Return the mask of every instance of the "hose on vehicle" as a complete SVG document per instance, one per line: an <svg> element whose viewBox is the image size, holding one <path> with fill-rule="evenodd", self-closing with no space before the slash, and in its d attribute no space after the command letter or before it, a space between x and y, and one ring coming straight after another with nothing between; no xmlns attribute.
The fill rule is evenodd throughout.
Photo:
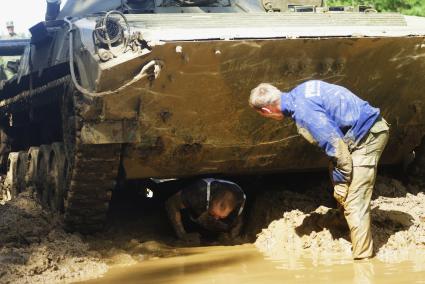
<svg viewBox="0 0 425 284"><path fill-rule="evenodd" d="M74 36L73 38L74 26L70 17L65 17L64 20L69 26L68 34L69 36L69 64L71 77L74 84L77 90L84 95L89 97L92 96L100 96L113 93L116 93L128 87L142 79L148 77L155 79L159 76L163 63L158 60L152 60L143 66L139 73L130 81L125 84L114 90L107 91L101 92L92 92L81 86L77 79L75 74L74 57Z"/></svg>

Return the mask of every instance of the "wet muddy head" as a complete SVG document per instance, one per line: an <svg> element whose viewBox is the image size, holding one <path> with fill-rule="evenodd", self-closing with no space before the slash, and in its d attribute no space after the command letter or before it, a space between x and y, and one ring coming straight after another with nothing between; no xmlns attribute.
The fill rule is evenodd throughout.
<svg viewBox="0 0 425 284"><path fill-rule="evenodd" d="M217 220L226 218L234 209L236 207L236 203L237 201L235 195L230 192L223 192L218 194L211 200L211 204L209 209L208 212L213 218Z"/></svg>
<svg viewBox="0 0 425 284"><path fill-rule="evenodd" d="M234 208L229 206L229 205L222 201L220 201L216 203L209 209L209 215L211 215L214 219L218 220L219 219L223 219L227 217L231 212L233 209Z"/></svg>

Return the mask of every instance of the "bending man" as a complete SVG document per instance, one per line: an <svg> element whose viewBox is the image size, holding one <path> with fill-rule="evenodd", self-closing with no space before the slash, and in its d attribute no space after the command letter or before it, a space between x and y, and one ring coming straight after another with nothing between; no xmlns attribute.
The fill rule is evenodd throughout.
<svg viewBox="0 0 425 284"><path fill-rule="evenodd" d="M311 143L318 145L332 161L332 181L334 185L334 196L344 209L344 214L350 229L354 259L360 259L373 257L373 243L370 226L370 204L373 187L375 182L378 162L389 136L389 126L380 114L380 110L371 106L344 87L316 80L303 82L288 93L282 92L272 85L264 83L259 85L251 91L249 103L259 114L265 117L280 120L286 117L291 118L296 124L299 134Z"/></svg>
<svg viewBox="0 0 425 284"><path fill-rule="evenodd" d="M207 238L220 238L223 240L230 240L239 235L242 224L242 213L245 202L245 195L241 188L236 184L229 181L210 178L197 180L181 190L167 200L166 205L168 216L178 238L190 242L199 243L201 235Z"/></svg>

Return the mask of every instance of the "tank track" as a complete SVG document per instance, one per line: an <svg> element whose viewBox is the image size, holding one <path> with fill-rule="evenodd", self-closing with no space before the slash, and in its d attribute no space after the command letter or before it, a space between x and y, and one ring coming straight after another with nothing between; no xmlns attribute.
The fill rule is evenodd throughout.
<svg viewBox="0 0 425 284"><path fill-rule="evenodd" d="M116 181L120 164L121 144L85 144L79 139L84 120L80 114L82 109L89 107L90 101L84 100L82 95L75 88L69 75L30 91L24 91L8 102L12 105L33 96L47 96L51 90L55 90L56 100L60 94L59 109L62 125L62 137L57 137L42 145L36 146L30 145L29 149L22 149L18 152L11 152L8 156L10 166L8 170L8 183L12 193L15 196L26 187L33 186L36 190L42 204L56 214L63 214L66 229L72 231L78 231L82 233L92 233L102 229L106 221L109 204Z"/></svg>
<svg viewBox="0 0 425 284"><path fill-rule="evenodd" d="M66 181L68 190L65 196L64 205L64 218L67 229L84 233L89 233L101 230L107 217L106 215L108 210L112 192L117 177L120 158L121 146L115 145L76 145L75 156L73 165L70 170L70 178Z"/></svg>
<svg viewBox="0 0 425 284"><path fill-rule="evenodd" d="M102 229L107 218L107 213L112 194L112 190L115 186L120 162L121 148L121 144L103 144L97 145L83 144L79 136L82 125L82 119L79 115L79 108L85 104L81 101L81 95L73 86L70 82L65 85L62 112L64 125L63 126L64 146L68 163L68 168L65 179L64 208L64 217L65 225L68 230L77 231L84 233L91 233Z"/></svg>

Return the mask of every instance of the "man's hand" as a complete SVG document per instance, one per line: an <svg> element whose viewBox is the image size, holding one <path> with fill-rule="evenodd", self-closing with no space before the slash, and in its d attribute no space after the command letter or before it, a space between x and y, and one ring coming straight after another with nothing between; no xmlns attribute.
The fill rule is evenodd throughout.
<svg viewBox="0 0 425 284"><path fill-rule="evenodd" d="M200 234L195 232L193 233L186 233L181 235L180 238L183 241L190 244L195 245L200 245Z"/></svg>
<svg viewBox="0 0 425 284"><path fill-rule="evenodd" d="M223 245L233 245L233 239L229 233L222 233L218 235L218 239L217 237L219 243Z"/></svg>
<svg viewBox="0 0 425 284"><path fill-rule="evenodd" d="M235 221L235 222L229 233L231 238L233 239L239 236L241 232L241 228L242 228L244 222L243 221L243 214L239 215Z"/></svg>
<svg viewBox="0 0 425 284"><path fill-rule="evenodd" d="M203 213L196 219L196 222L204 228L210 231L228 231L228 225L222 221L214 219L207 211Z"/></svg>
<svg viewBox="0 0 425 284"><path fill-rule="evenodd" d="M346 184L340 183L334 185L334 190L333 195L334 197L340 205L341 204L344 208L345 201L347 197L348 193L349 186Z"/></svg>

